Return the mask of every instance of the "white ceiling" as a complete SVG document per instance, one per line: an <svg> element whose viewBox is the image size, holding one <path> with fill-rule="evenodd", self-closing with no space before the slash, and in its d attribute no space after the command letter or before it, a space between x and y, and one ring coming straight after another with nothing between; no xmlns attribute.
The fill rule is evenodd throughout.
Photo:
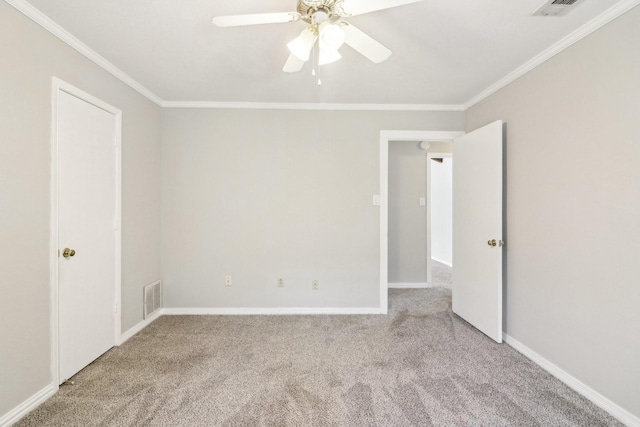
<svg viewBox="0 0 640 427"><path fill-rule="evenodd" d="M588 22L624 0L580 0L572 11L562 17L535 17L531 15L545 0L431 0L352 18L348 20L392 50L394 54L384 63L373 64L345 45L341 49L343 60L320 68L323 86L317 86L308 64L300 73L290 74L280 71L289 54L285 44L297 36L305 24L299 23L275 24L247 27L219 28L211 24L212 17L219 15L294 11L296 0L180 0L27 0L31 4L92 49L165 101L371 104L463 104L514 70Z"/></svg>

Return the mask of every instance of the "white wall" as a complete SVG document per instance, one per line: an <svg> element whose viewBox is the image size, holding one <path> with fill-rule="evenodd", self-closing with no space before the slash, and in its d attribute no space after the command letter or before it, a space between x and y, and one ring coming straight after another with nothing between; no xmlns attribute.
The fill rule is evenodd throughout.
<svg viewBox="0 0 640 427"><path fill-rule="evenodd" d="M142 286L160 277L159 236L160 221L159 154L160 108L101 69L30 20L5 2L0 2L0 124L0 243L0 315L0 343L0 417L51 383L50 340L50 289L49 285L51 77L56 76L123 110L123 284L122 326L124 331L142 319Z"/></svg>
<svg viewBox="0 0 640 427"><path fill-rule="evenodd" d="M627 13L530 72L467 112L467 129L472 130L498 119L505 120L507 129L506 158L507 214L506 255L507 259L505 328L508 334L636 416L640 417L640 282L638 266L640 251L640 74L640 6Z"/></svg>
<svg viewBox="0 0 640 427"><path fill-rule="evenodd" d="M372 206L372 195L379 194L379 130L460 130L463 126L463 113L283 111L164 109L162 124L162 263L166 307L379 307L379 208ZM224 276L230 274L233 279L233 287L224 287ZM276 288L277 277L285 277L285 288ZM320 281L320 290L311 291L312 280Z"/></svg>
<svg viewBox="0 0 640 427"><path fill-rule="evenodd" d="M427 216L426 207L419 206L419 198L426 198L426 189L427 181L426 172L427 166L426 151L419 149L419 142L403 141L390 141L389 146L389 184L388 201L389 217L388 240L388 275L390 283L427 283L426 263L427 259L427 233L426 226Z"/></svg>
<svg viewBox="0 0 640 427"><path fill-rule="evenodd" d="M431 240L431 257L435 260L450 266L452 265L452 169L453 161L451 157L444 157L442 163L431 160L431 180L430 184L431 192L431 229L432 233Z"/></svg>

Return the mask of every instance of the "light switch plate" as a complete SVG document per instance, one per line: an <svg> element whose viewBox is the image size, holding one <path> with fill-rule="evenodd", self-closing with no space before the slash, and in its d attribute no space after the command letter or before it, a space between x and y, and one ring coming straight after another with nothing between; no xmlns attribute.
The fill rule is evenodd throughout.
<svg viewBox="0 0 640 427"><path fill-rule="evenodd" d="M380 206L381 202L380 197L380 195L373 195L373 206Z"/></svg>
<svg viewBox="0 0 640 427"><path fill-rule="evenodd" d="M419 199L419 206L424 207L426 206L426 198L422 197L420 198Z"/></svg>

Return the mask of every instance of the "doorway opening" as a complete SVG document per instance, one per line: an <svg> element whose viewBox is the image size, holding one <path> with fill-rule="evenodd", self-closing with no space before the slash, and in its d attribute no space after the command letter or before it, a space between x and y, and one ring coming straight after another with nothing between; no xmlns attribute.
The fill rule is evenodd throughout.
<svg viewBox="0 0 640 427"><path fill-rule="evenodd" d="M464 132L444 131L381 131L380 136L380 247L380 313L388 314L388 291L390 279L389 272L389 160L390 142L413 142L417 148L420 142L428 141L434 143L451 143L456 138L464 134ZM429 283L427 275L432 265L428 265L424 280L425 285ZM424 264L424 258L429 261L431 254L427 252L426 256L421 259ZM428 243L425 238L424 246L428 248ZM416 200L417 204L422 204L422 200ZM426 157L422 151L422 157ZM421 208L426 211L425 206Z"/></svg>

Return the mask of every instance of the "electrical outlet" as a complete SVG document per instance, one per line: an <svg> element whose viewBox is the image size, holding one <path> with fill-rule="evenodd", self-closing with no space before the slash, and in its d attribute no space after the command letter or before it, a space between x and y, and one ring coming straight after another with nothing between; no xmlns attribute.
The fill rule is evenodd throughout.
<svg viewBox="0 0 640 427"><path fill-rule="evenodd" d="M278 281L278 287L284 287L284 280L283 278L279 278Z"/></svg>
<svg viewBox="0 0 640 427"><path fill-rule="evenodd" d="M229 287L232 286L232 279L230 275L226 275L228 276L225 276L225 286Z"/></svg>
<svg viewBox="0 0 640 427"><path fill-rule="evenodd" d="M318 290L319 288L319 284L317 280L314 280L312 283L312 289L314 290Z"/></svg>

